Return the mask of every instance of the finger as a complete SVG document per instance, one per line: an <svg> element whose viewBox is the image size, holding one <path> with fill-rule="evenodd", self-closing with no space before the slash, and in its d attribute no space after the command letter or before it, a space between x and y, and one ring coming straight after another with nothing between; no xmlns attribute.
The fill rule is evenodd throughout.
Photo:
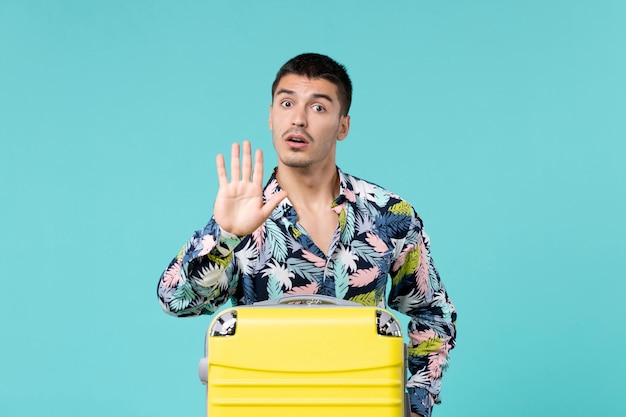
<svg viewBox="0 0 626 417"><path fill-rule="evenodd" d="M264 172L263 158L263 154L262 150L258 149L256 150L255 157L254 171L253 173L252 182L257 186L262 187L263 178Z"/></svg>
<svg viewBox="0 0 626 417"><path fill-rule="evenodd" d="M226 186L228 182L226 172L224 156L222 154L218 154L216 157L216 165L219 184L220 187Z"/></svg>
<svg viewBox="0 0 626 417"><path fill-rule="evenodd" d="M281 190L276 193L266 202L261 209L264 217L268 219L272 212L287 196L287 192L285 190Z"/></svg>
<svg viewBox="0 0 626 417"><path fill-rule="evenodd" d="M239 181L240 177L240 148L239 143L233 143L231 149L231 179L230 177L231 182Z"/></svg>
<svg viewBox="0 0 626 417"><path fill-rule="evenodd" d="M242 172L241 177L243 181L250 181L251 177L252 170L251 151L251 145L249 141L244 141L243 144Z"/></svg>

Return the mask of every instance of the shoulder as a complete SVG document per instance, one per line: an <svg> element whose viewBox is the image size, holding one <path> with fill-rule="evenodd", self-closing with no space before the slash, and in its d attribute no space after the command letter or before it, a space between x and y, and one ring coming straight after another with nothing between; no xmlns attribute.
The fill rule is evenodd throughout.
<svg viewBox="0 0 626 417"><path fill-rule="evenodd" d="M418 217L412 204L398 195L384 187L370 181L339 171L342 191L347 198L356 202L363 202L368 204L377 206L383 212L391 211L400 214L408 214Z"/></svg>

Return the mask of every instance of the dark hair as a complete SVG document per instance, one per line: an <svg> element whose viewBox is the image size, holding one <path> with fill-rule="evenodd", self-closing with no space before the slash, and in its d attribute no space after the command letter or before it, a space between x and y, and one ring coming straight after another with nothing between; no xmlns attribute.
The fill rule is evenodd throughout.
<svg viewBox="0 0 626 417"><path fill-rule="evenodd" d="M324 79L336 85L338 92L338 97L341 107L342 115L347 115L351 106L352 92L352 84L345 67L327 56L314 53L306 53L297 56L286 62L279 70L272 85L272 100L279 82L285 75L292 74L305 76L312 79L319 78Z"/></svg>

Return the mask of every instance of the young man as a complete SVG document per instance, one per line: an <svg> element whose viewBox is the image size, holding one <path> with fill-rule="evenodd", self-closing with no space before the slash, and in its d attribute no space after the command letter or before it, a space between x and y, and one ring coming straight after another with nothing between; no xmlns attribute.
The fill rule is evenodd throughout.
<svg viewBox="0 0 626 417"><path fill-rule="evenodd" d="M366 305L385 306L386 285L390 275L391 285L388 306L411 317L409 328L409 368L411 375L407 383L413 415L429 416L434 402L438 402L442 373L447 368L449 351L454 347L456 313L430 256L428 236L424 233L421 220L409 203L381 187L346 174L337 168L335 160L337 142L346 139L350 126L351 82L343 66L326 56L315 54L302 54L288 61L279 71L273 84L269 123L279 163L267 184L263 186L263 158L260 150L256 151L253 165L251 143L243 142L243 153L238 143L232 144L229 181L223 156L218 154L216 162L219 185L212 218L204 229L197 231L161 276L158 287L159 301L167 313L181 317L212 313L230 298L237 304L247 304L294 294L321 294L354 301Z"/></svg>

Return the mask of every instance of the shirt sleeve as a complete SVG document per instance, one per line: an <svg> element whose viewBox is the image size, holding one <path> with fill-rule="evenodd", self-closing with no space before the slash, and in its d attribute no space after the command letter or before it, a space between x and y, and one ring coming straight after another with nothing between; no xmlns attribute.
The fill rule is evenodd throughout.
<svg viewBox="0 0 626 417"><path fill-rule="evenodd" d="M212 314L218 307L226 302L236 286L233 277L231 261L234 249L243 239L220 228L212 218L205 228L195 232L179 253L172 261L160 277L157 290L159 301L164 311L169 314L180 317L193 316L204 314Z"/></svg>
<svg viewBox="0 0 626 417"><path fill-rule="evenodd" d="M418 414L423 417L431 417L432 413L432 397L428 390L423 388L409 387L407 390L411 407L411 411Z"/></svg>
<svg viewBox="0 0 626 417"><path fill-rule="evenodd" d="M430 416L430 394L436 403L440 402L439 394L442 376L448 365L450 351L455 346L456 330L456 311L441 280L430 253L430 243L428 237L423 230L421 219L414 213L411 228L401 244L399 253L391 269L392 286L389 298L389 307L409 316L408 335L409 339L408 354L408 365L410 376L407 382L407 388L411 402L412 411L425 416Z"/></svg>

